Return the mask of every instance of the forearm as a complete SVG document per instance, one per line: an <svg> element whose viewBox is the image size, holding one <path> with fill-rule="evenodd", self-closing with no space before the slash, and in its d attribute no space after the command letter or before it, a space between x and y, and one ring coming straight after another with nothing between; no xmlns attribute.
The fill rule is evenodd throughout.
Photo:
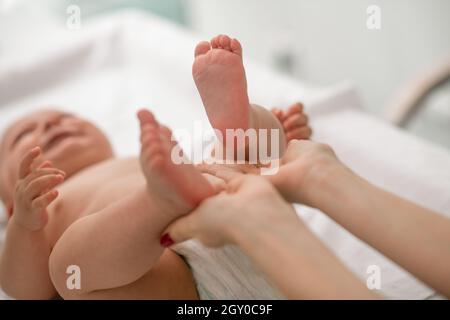
<svg viewBox="0 0 450 320"><path fill-rule="evenodd" d="M334 170L328 179L321 179L319 183L311 186L310 200L313 205L321 210L352 233L378 250L399 264L425 282L445 295L450 297L450 220L443 217L433 212L388 193L372 185L342 166Z"/></svg>
<svg viewBox="0 0 450 320"><path fill-rule="evenodd" d="M49 273L48 262L50 251L50 245L44 230L36 231L30 231L22 227L16 223L13 216L8 224L6 237L0 261L0 284L4 291L12 297L19 299L50 299L56 296L56 291L50 279Z"/></svg>
<svg viewBox="0 0 450 320"><path fill-rule="evenodd" d="M171 220L170 216L162 213L148 197L147 190L141 190L96 213L83 218L71 225L58 241L51 256L50 263L51 276L59 292L66 296L127 285L143 276L157 262L163 251L159 241L161 233ZM81 289L68 292L65 287L65 282L67 278L66 270L69 265L75 265L80 268L81 276Z"/></svg>
<svg viewBox="0 0 450 320"><path fill-rule="evenodd" d="M275 223L259 225L241 223L239 229L232 232L233 242L237 244L284 294L291 299L374 299L379 297L367 289L320 241L299 221L278 221Z"/></svg>

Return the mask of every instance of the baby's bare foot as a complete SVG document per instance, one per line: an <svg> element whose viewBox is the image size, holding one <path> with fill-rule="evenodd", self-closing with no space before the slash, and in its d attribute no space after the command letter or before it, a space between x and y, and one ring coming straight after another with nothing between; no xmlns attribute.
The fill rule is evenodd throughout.
<svg viewBox="0 0 450 320"><path fill-rule="evenodd" d="M312 131L308 123L308 119L307 115L303 111L303 104L299 103L296 103L284 111L279 109L272 109L272 113L275 115L282 125L284 129L287 141L295 139L299 140L304 139L309 139L312 133Z"/></svg>
<svg viewBox="0 0 450 320"><path fill-rule="evenodd" d="M247 92L247 83L242 58L242 49L240 44L236 39L232 39L224 35L220 35L207 42L205 41L198 44L195 50L195 60L193 66L193 76L207 113L209 119L213 127L221 131L225 138L225 129L248 129L250 125L250 107Z"/></svg>
<svg viewBox="0 0 450 320"><path fill-rule="evenodd" d="M141 150L140 159L142 170L146 178L149 191L153 199L155 199L167 208L177 214L185 214L195 207L204 199L214 194L213 188L197 169L192 164L186 163L176 164L172 161L171 156L172 149L177 146L177 142L171 141L171 133L169 129L159 124L153 115L147 110L142 110L138 112L141 131Z"/></svg>

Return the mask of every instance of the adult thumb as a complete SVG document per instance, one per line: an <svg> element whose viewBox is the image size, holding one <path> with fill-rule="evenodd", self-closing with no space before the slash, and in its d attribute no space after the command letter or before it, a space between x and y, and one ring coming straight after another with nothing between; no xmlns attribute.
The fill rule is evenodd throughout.
<svg viewBox="0 0 450 320"><path fill-rule="evenodd" d="M170 247L170 246L190 239L196 236L195 228L196 218L195 214L190 213L190 214L181 217L171 223L165 230L162 235L160 239L160 244L164 247Z"/></svg>

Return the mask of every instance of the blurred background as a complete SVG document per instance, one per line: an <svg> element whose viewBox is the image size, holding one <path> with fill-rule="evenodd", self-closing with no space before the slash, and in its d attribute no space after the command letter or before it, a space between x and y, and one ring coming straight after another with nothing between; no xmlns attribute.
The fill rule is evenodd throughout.
<svg viewBox="0 0 450 320"><path fill-rule="evenodd" d="M110 0L44 0L36 1L14 0L0 0L0 61L6 63L8 54L17 55L38 46L45 46L45 41L37 37L31 40L24 36L30 31L54 29L55 27L66 28L67 7L75 4L81 9L81 24L98 16L124 9L133 9L151 12L174 22L209 38L217 34L225 33L240 39L245 45L245 56L307 83L319 86L350 80L358 88L365 107L368 111L425 138L450 149L450 5L450 0L346 0L342 1L328 0ZM380 8L380 29L372 30L366 26L369 15L366 10L371 4Z"/></svg>

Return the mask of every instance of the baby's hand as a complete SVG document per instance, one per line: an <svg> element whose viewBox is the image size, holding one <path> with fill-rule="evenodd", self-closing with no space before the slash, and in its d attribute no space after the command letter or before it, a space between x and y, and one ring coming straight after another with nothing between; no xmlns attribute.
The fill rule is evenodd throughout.
<svg viewBox="0 0 450 320"><path fill-rule="evenodd" d="M36 231L43 229L47 223L48 219L47 206L57 198L58 192L53 188L64 181L65 172L53 167L49 161L45 161L37 167L34 165L37 157L41 154L41 150L38 146L29 151L20 164L19 173L19 179L16 185L14 199L13 219L20 225L29 230Z"/></svg>

